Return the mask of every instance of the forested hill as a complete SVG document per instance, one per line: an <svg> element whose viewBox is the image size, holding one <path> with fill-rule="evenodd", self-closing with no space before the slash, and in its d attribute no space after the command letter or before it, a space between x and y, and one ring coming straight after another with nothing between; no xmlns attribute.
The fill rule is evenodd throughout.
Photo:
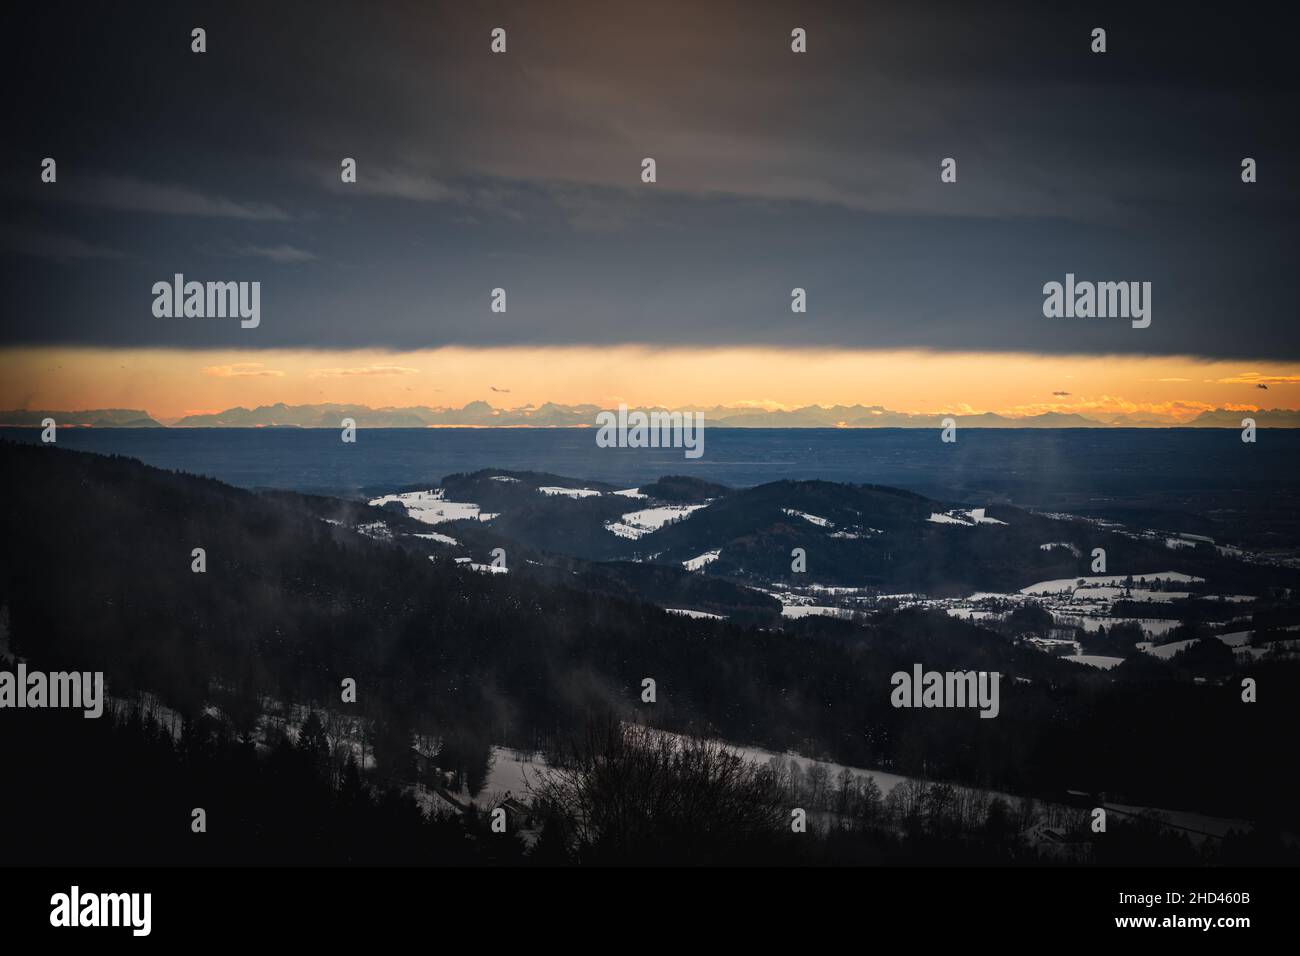
<svg viewBox="0 0 1300 956"><path fill-rule="evenodd" d="M1294 723L1296 673L1284 664L1257 663L1252 673L1268 689L1257 706L1242 708L1230 682L1196 685L1158 663L1102 674L1023 648L992 632L930 612L883 614L867 625L839 621L785 622L779 630L671 615L647 603L462 568L328 523L284 496L264 496L125 460L0 441L0 603L9 608L12 651L47 669L103 670L115 695L147 688L190 715L212 702L241 730L256 722L262 698L339 707L340 680L357 680L357 709L387 733L378 761L406 759L412 730L526 746L608 707L655 724L873 766L1033 793L1091 786L1153 804L1178 793L1204 793L1211 809L1261 815L1295 802L1295 780L1278 780L1264 728ZM915 663L939 670L997 670L1003 673L1001 715L993 721L963 710L897 710L889 705L890 675ZM1171 728L1156 743L1131 731L1162 726ZM643 678L656 681L657 702L641 702ZM192 571L194 548L206 550L206 572Z"/></svg>
<svg viewBox="0 0 1300 956"><path fill-rule="evenodd" d="M892 487L813 480L778 480L746 488L730 488L681 476L667 476L634 489L617 490L605 483L547 473L487 469L444 477L437 489L442 502L470 503L494 517L489 524L460 521L453 529L459 542L478 545L479 560L491 547L529 548L592 562L629 562L695 570L695 575L769 590L815 584L951 597L980 592L1013 592L1037 582L1089 575L1094 549L1101 548L1124 567L1138 571L1165 569L1201 578L1230 593L1259 594L1270 588L1297 587L1300 577L1293 568L1237 559L1206 538L1171 548L1169 534L1076 516L1043 513L985 499L966 502L942 501ZM390 516L408 514L401 495L384 494ZM700 607L731 615L746 602L735 594L721 607ZM802 549L807 565L797 570L791 560L794 549ZM414 518L430 504L408 499ZM426 494L428 484L405 490Z"/></svg>

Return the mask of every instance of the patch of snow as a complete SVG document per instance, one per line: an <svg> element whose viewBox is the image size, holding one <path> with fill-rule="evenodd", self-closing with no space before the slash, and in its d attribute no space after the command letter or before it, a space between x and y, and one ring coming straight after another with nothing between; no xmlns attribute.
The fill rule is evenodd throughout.
<svg viewBox="0 0 1300 956"><path fill-rule="evenodd" d="M357 525L355 530L362 535L378 540L391 540L393 536L391 531L385 523L380 521Z"/></svg>
<svg viewBox="0 0 1300 956"><path fill-rule="evenodd" d="M1070 551L1074 556L1078 557L1080 553L1077 547L1071 543L1067 542L1050 542L1039 545L1041 551L1049 551L1058 548L1062 548Z"/></svg>
<svg viewBox="0 0 1300 956"><path fill-rule="evenodd" d="M498 515L484 515L480 513L480 506L472 503L445 501L443 488L429 492L423 491L389 495L374 499L368 503L372 506L381 506L390 502L399 502L405 507L409 516L426 524L437 524L458 520L490 520Z"/></svg>
<svg viewBox="0 0 1300 956"><path fill-rule="evenodd" d="M1253 632L1248 631L1223 634L1216 635L1214 636L1228 646L1233 647L1242 647L1248 645Z"/></svg>
<svg viewBox="0 0 1300 956"><path fill-rule="evenodd" d="M426 539L453 546L459 546L459 542L454 538L444 534L432 533L414 533L410 536L418 538Z"/></svg>
<svg viewBox="0 0 1300 956"><path fill-rule="evenodd" d="M810 605L787 605L782 607L782 617L795 619L804 617L819 615L837 617L847 617L849 612L842 608Z"/></svg>
<svg viewBox="0 0 1300 956"><path fill-rule="evenodd" d="M835 526L830 520L814 515L783 507L782 511L788 515L801 518L817 526L831 528Z"/></svg>
<svg viewBox="0 0 1300 956"><path fill-rule="evenodd" d="M689 571L696 571L718 559L721 553L721 549L717 549L702 554L694 558L683 561L682 564L685 569Z"/></svg>
<svg viewBox="0 0 1300 956"><path fill-rule="evenodd" d="M1093 576L1080 576L1072 578L1038 582L1020 590L1021 594L1047 595L1074 591L1076 587L1099 586L1123 587L1125 580L1131 577L1135 587L1139 587L1142 581L1150 582L1155 580L1183 583L1203 583L1205 579L1179 572L1157 572L1130 575L1120 574Z"/></svg>
<svg viewBox="0 0 1300 956"><path fill-rule="evenodd" d="M1096 585L1078 587L1074 592L1074 599L1088 601L1104 601L1109 602L1123 598L1125 594L1125 589L1121 587Z"/></svg>
<svg viewBox="0 0 1300 956"><path fill-rule="evenodd" d="M1176 654L1185 649L1198 642L1200 638L1192 639L1163 644L1151 647L1148 652L1154 656L1161 659L1170 659Z"/></svg>
<svg viewBox="0 0 1300 956"><path fill-rule="evenodd" d="M1057 623L1063 626L1080 627L1087 633L1098 633L1103 626L1108 630L1117 625L1131 623L1138 625L1144 632L1157 638L1169 633L1182 622L1172 619L1119 618L1105 617L1062 615L1058 614L1053 616Z"/></svg>
<svg viewBox="0 0 1300 956"><path fill-rule="evenodd" d="M953 617L964 620L978 620L1001 619L1006 616L1003 612L980 610L970 608L958 607L945 608L947 614Z"/></svg>
<svg viewBox="0 0 1300 956"><path fill-rule="evenodd" d="M646 529L642 529L620 522L609 522L604 525L606 530L620 537L636 540L646 534L651 533Z"/></svg>
<svg viewBox="0 0 1300 956"><path fill-rule="evenodd" d="M986 509L981 508L963 511L955 510L944 513L932 513L927 520L934 523L951 524L956 524L964 526L974 526L982 524L1001 525L1007 525L1004 521L986 516Z"/></svg>
<svg viewBox="0 0 1300 956"><path fill-rule="evenodd" d="M973 526L972 522L948 514L940 513L932 513L927 520L930 522L944 524L955 524L965 526Z"/></svg>
<svg viewBox="0 0 1300 956"><path fill-rule="evenodd" d="M1163 659L1170 659L1176 654L1199 642L1200 638L1195 638L1161 645L1139 645L1140 648L1156 657ZM1235 649L1246 649L1253 632L1245 631L1211 636L1221 641L1226 645Z"/></svg>
<svg viewBox="0 0 1300 956"><path fill-rule="evenodd" d="M692 505L669 505L623 514L619 522L606 522L605 529L621 537L636 539L659 529L671 521L678 520L706 506L702 504Z"/></svg>
<svg viewBox="0 0 1300 956"><path fill-rule="evenodd" d="M1077 655L1059 658L1063 660L1095 667L1106 670L1113 668L1122 662L1123 658L1099 655Z"/></svg>
<svg viewBox="0 0 1300 956"><path fill-rule="evenodd" d="M507 568L503 566L496 566L489 564L482 564L473 562L472 558L466 557L459 557L454 559L458 565L467 566L471 569L476 571L492 573L507 573Z"/></svg>
<svg viewBox="0 0 1300 956"><path fill-rule="evenodd" d="M1191 596L1189 592L1155 591L1133 589L1126 600L1141 603L1166 603L1186 599Z"/></svg>
<svg viewBox="0 0 1300 956"><path fill-rule="evenodd" d="M575 498L579 498L593 496L599 496L601 491L583 488L568 488L552 486L544 486L536 489L547 496L565 496Z"/></svg>

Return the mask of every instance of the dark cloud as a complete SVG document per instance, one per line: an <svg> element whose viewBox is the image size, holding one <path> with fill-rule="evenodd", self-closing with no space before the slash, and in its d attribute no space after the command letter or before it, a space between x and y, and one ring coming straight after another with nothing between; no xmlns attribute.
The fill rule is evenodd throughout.
<svg viewBox="0 0 1300 956"><path fill-rule="evenodd" d="M7 305L0 344L421 348L449 344L747 344L1300 358L1293 316L1297 240L1295 56L1265 15L1125 6L742 3L410 4L23 5L6 35L6 87L16 108L2 147L7 231L0 253ZM255 331L210 321L153 319L150 286L178 272L199 279L262 281L262 322ZM1152 281L1152 326L1136 331L1123 321L1043 319L1041 287L1070 271L1081 279ZM492 56L487 37L495 25L508 29L509 53ZM809 54L789 53L792 26L808 29ZM1088 52L1089 30L1107 27L1109 53ZM39 160L58 158L58 184L39 183ZM958 159L958 183L939 183L939 159ZM209 53L189 53L189 30L206 27ZM641 157L656 157L659 183L639 183ZM1241 157L1259 160L1259 183L1240 183ZM508 289L509 312L488 312L492 288ZM338 182L342 157L357 159L358 183ZM792 287L807 289L808 314L789 312Z"/></svg>

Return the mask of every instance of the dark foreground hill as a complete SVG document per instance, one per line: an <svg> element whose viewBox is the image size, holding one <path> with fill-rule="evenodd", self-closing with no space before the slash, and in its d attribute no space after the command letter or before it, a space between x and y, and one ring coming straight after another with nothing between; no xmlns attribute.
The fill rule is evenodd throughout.
<svg viewBox="0 0 1300 956"><path fill-rule="evenodd" d="M0 442L0 604L8 609L12 650L42 669L104 670L114 695L151 690L183 714L195 716L214 704L235 735L250 734L267 699L353 711L372 728L376 773L399 779L407 772L413 732L459 740L465 766L481 761L489 743L536 745L606 710L668 728L837 759L842 762L1050 797L1070 788L1105 792L1136 804L1173 806L1283 822L1291 819L1300 789L1279 742L1296 727L1300 680L1287 662L1256 662L1250 671L1261 687L1259 704L1240 704L1237 672L1200 684L1154 660L1104 675L1047 657L973 625L928 612L885 613L868 622L790 621L780 630L673 616L631 595L621 598L518 576L482 574L327 522L286 496L265 496L119 459ZM902 710L890 706L891 675L918 663L933 670L996 670L1003 675L999 717L985 721L973 710ZM344 678L357 680L357 704L339 703ZM206 572L192 571L194 548L206 549ZM655 681L656 701L642 700L643 680ZM916 507L906 495L897 495L900 511Z"/></svg>

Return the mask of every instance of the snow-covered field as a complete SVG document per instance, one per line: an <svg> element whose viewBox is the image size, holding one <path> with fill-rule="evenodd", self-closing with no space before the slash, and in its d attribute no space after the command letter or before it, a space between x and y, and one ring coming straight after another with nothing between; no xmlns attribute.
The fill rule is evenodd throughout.
<svg viewBox="0 0 1300 956"><path fill-rule="evenodd" d="M932 513L927 520L934 523L963 525L964 526L973 526L973 522L950 514L938 513Z"/></svg>
<svg viewBox="0 0 1300 956"><path fill-rule="evenodd" d="M849 609L835 607L811 605L784 605L781 612L783 617L794 619L810 616L819 615L838 617L846 617L852 613Z"/></svg>
<svg viewBox="0 0 1300 956"><path fill-rule="evenodd" d="M1116 666L1122 662L1124 658L1099 655L1089 655L1081 654L1079 655L1061 657L1060 659L1080 664L1088 665L1107 670Z"/></svg>
<svg viewBox="0 0 1300 956"><path fill-rule="evenodd" d="M1198 639L1193 639L1168 643L1149 647L1148 652L1154 656L1163 659L1169 659L1178 653L1198 642Z"/></svg>
<svg viewBox="0 0 1300 956"><path fill-rule="evenodd" d="M868 589L857 587L845 587L816 584L807 585L807 590L818 593L836 596L845 595L858 595L870 593Z"/></svg>
<svg viewBox="0 0 1300 956"><path fill-rule="evenodd" d="M1203 583L1205 579L1179 572L1167 571L1136 574L1116 574L1093 576L1083 576L1038 582L1019 590L1022 595L1055 595L1067 592L1072 593L1078 588L1105 586L1122 588L1126 580L1131 578L1136 587L1143 581L1149 582L1154 581L1185 583Z"/></svg>
<svg viewBox="0 0 1300 956"><path fill-rule="evenodd" d="M540 754L530 754L494 746L487 782L483 790L472 802L481 807L493 806L507 794L527 798L529 781L536 782L546 766ZM778 753L755 746L740 746L721 741L726 747L753 764L766 765L775 761L787 765L793 762L805 775L813 766L826 770L826 779L836 781L844 769L854 775L873 778L884 799L899 786L911 780L927 783L919 778L813 759L792 752ZM1232 830L1247 832L1253 828L1249 821L1211 816L1188 811L1172 811L1109 803L1102 804L1109 810L1128 815L1153 815L1171 825L1182 828L1193 843L1199 843L1208 835L1223 836ZM1021 799L1001 791L960 788L1015 804ZM1054 811L1074 812L1062 805L1042 801L1037 804L1040 816Z"/></svg>
<svg viewBox="0 0 1300 956"><path fill-rule="evenodd" d="M783 507L782 511L787 515L801 518L815 525L826 528L831 528L835 527L834 523L827 519L814 515Z"/></svg>
<svg viewBox="0 0 1300 956"><path fill-rule="evenodd" d="M442 488L431 491L410 492L383 496L369 501L370 506L380 507L391 502L398 502L404 506L409 516L426 524L436 524L459 520L471 520L490 521L498 515L481 512L479 504L447 501L443 496L444 492Z"/></svg>
<svg viewBox="0 0 1300 956"><path fill-rule="evenodd" d="M697 571L716 560L720 557L721 549L707 552L696 557L682 562L683 567L689 571Z"/></svg>
<svg viewBox="0 0 1300 956"><path fill-rule="evenodd" d="M1054 614L1055 621L1063 626L1078 627L1089 633L1097 633L1103 626L1108 630L1116 625L1131 623L1137 624L1144 632L1154 637L1161 637L1175 629L1181 622L1175 619L1117 618L1106 616L1093 616L1062 614Z"/></svg>
<svg viewBox="0 0 1300 956"><path fill-rule="evenodd" d="M1198 638L1161 644L1144 643L1138 646L1144 651L1156 657L1168 660L1178 653L1199 642ZM1245 631L1217 635L1213 636L1226 645L1239 651L1243 649L1247 651L1256 650L1248 647L1253 632ZM1265 650L1263 647L1257 650Z"/></svg>
<svg viewBox="0 0 1300 956"><path fill-rule="evenodd" d="M981 610L959 607L950 607L945 609L946 613L953 617L964 620L981 620L1000 619L1004 617L1004 613L995 611Z"/></svg>
<svg viewBox="0 0 1300 956"><path fill-rule="evenodd" d="M955 524L965 526L974 526L982 524L995 525L1006 525L1006 522L987 516L984 508L965 510L951 510L945 513L932 513L927 520L932 523L949 524Z"/></svg>
<svg viewBox="0 0 1300 956"><path fill-rule="evenodd" d="M417 538L426 539L453 546L459 546L459 542L453 537L444 534L433 532L428 533L418 533L411 535Z"/></svg>
<svg viewBox="0 0 1300 956"><path fill-rule="evenodd" d="M569 488L553 486L543 486L536 489L542 493L549 496L565 496L574 498L578 498L594 496L598 496L602 493L598 490L582 488Z"/></svg>
<svg viewBox="0 0 1300 956"><path fill-rule="evenodd" d="M681 519L706 506L703 503L690 505L668 505L650 508L623 514L618 522L606 522L605 528L618 536L632 539L636 539L655 531L672 521Z"/></svg>
<svg viewBox="0 0 1300 956"><path fill-rule="evenodd" d="M1254 633L1250 631L1242 631L1216 635L1217 639L1230 647L1242 647L1247 645Z"/></svg>
<svg viewBox="0 0 1300 956"><path fill-rule="evenodd" d="M669 613L695 618L712 619L723 620L727 616L690 609L668 608L663 609Z"/></svg>
<svg viewBox="0 0 1300 956"><path fill-rule="evenodd" d="M488 564L474 563L470 557L459 557L455 559L455 563L462 566L467 566L471 569L477 571L494 574L499 573L503 574L508 572L508 567Z"/></svg>

